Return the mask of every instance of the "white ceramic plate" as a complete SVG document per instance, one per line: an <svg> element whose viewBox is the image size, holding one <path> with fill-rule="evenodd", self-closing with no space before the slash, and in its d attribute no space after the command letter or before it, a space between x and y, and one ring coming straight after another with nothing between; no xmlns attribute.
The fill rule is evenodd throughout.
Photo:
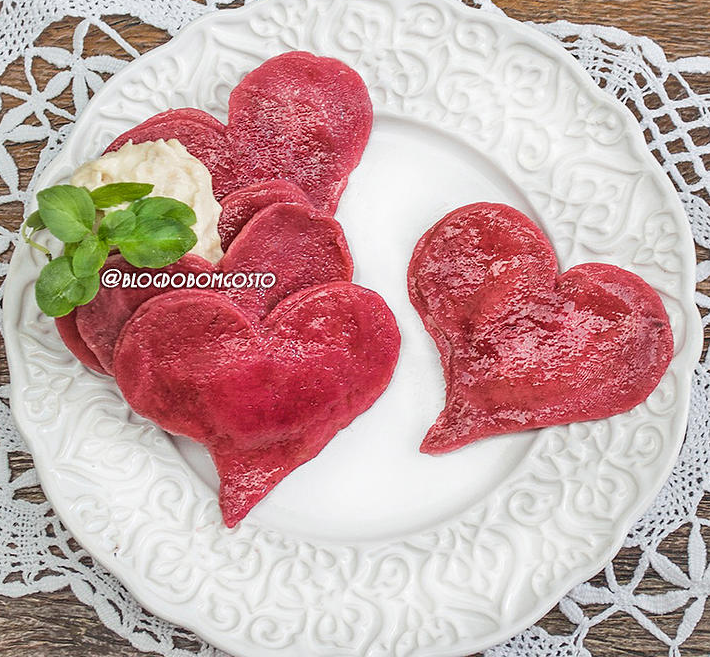
<svg viewBox="0 0 710 657"><path fill-rule="evenodd" d="M174 440L129 410L112 380L89 372L65 350L51 322L37 310L31 289L42 260L20 244L13 259L5 296L5 332L12 379L12 410L32 452L45 492L72 534L152 612L194 631L221 649L248 657L275 655L459 656L496 644L540 618L570 587L594 574L618 549L628 528L651 501L671 470L685 431L691 372L700 350L701 330L693 300L694 254L688 224L672 186L648 151L632 114L599 90L563 48L517 22L468 8L452 0L260 0L243 9L216 12L195 22L169 43L145 55L112 78L88 105L62 151L40 179L39 188L65 180L77 165L98 155L119 132L168 107L196 106L224 119L228 94L245 73L277 53L297 48L342 59L363 75L372 96L376 118L371 140L337 210L356 262L356 282L380 291L395 313L403 335L400 360L392 384L375 406L339 434L320 455L285 480L232 532L223 528L216 500L214 474L200 449ZM443 404L444 386L436 350L407 298L405 272L414 245L423 232L452 208L479 200L508 202L535 218L551 238L563 270L583 261L614 263L641 275L661 293L673 326L677 353L657 390L641 406L611 419L486 440L442 457L421 456L417 446Z"/></svg>

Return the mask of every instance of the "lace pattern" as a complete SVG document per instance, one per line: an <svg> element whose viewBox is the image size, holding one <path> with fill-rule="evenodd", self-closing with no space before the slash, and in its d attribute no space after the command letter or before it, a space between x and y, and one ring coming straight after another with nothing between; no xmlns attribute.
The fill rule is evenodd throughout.
<svg viewBox="0 0 710 657"><path fill-rule="evenodd" d="M689 425L684 445L671 477L652 506L630 531L625 546L636 548L637 562L630 580L622 582L614 562L607 566L602 577L576 587L558 606L572 628L566 635L553 635L538 626L487 652L489 657L510 657L527 654L586 656L585 638L593 628L618 611L629 615L667 647L669 656L678 655L702 616L710 593L710 572L706 545L710 520L697 513L699 502L710 489L710 361L705 356L694 373ZM62 146L75 118L106 78L124 66L127 60L111 54L85 54L85 41L90 29L100 29L115 47L130 57L139 56L138 46L102 20L102 16L125 13L172 35L196 16L226 4L209 0L206 4L185 0L86 2L79 0L52 0L42 3L23 0L3 5L0 15L0 73L19 58L27 82L20 89L0 85L0 97L10 98L0 120L0 204L27 201L36 176ZM648 39L633 37L618 29L558 22L534 27L561 41L603 88L634 110L651 148L678 189L702 256L697 269L698 282L710 277L710 202L709 145L698 145L698 133L710 125L710 98L695 91L689 80L698 75L710 76L710 58L695 57L668 62L661 48ZM22 492L38 484L33 468L19 472L10 467L11 457L25 450L5 404L0 404L0 574L0 594L17 596L69 586L78 598L96 609L103 622L138 648L172 656L215 655L219 653L186 631L147 614L110 574L90 562L52 513L48 503L31 501ZM68 16L77 18L71 48L36 45L39 36L52 23ZM659 549L664 539L677 530L688 533L688 563L675 564ZM41 150L36 170L28 184L24 181L14 155L22 143ZM0 225L0 253L8 253L18 236L13 230ZM660 577L665 581L664 593L642 593L644 578ZM679 612L676 627L662 629L652 616ZM47 80L36 79L33 64L39 59L53 71ZM70 93L75 112L61 108L56 99ZM701 309L710 309L710 297L698 293L697 302ZM501 11L489 0L478 3L485 11ZM7 254L0 263L0 275L7 273ZM2 386L0 395L7 400L9 386Z"/></svg>

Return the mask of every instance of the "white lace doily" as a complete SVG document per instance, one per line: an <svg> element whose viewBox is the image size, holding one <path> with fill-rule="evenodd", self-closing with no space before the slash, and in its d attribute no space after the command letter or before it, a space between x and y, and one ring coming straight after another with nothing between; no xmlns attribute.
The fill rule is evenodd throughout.
<svg viewBox="0 0 710 657"><path fill-rule="evenodd" d="M552 635L537 626L487 652L487 657L555 656L589 656L584 640L592 628L616 613L628 614L659 640L659 655L664 643L671 657L678 655L703 615L710 592L710 570L705 539L710 520L697 514L699 501L710 488L710 361L706 358L695 369L689 425L685 443L669 481L652 506L629 533L625 546L637 548L638 562L629 581L618 582L613 562L605 568L605 583L581 584L558 604L572 629L568 635ZM84 54L84 40L90 28L97 28L129 56L137 57L139 48L102 21L102 16L126 14L172 34L197 16L227 3L209 0L204 4L191 0L17 0L0 6L0 74L16 59L23 63L26 82L20 90L0 85L0 95L13 99L8 110L0 106L0 204L27 200L35 178L61 146L76 116L52 103L60 95L70 92L76 112L81 112L91 93L127 62L113 56ZM710 96L696 93L689 81L695 75L710 76L710 58L694 57L668 62L661 48L649 39L633 37L618 29L559 22L535 27L562 42L603 88L633 108L650 145L679 191L698 245L710 250L710 207L708 201L710 145L698 146L693 138L710 127ZM10 454L25 451L5 403L0 403L0 574L0 595L17 596L69 587L81 601L94 607L103 622L138 648L176 657L218 655L216 651L186 631L148 615L119 583L78 549L46 503L31 503L20 492L38 483L32 468L16 476L10 469ZM72 49L33 45L48 25L69 16L76 18ZM35 174L27 187L21 185L13 144L43 145ZM682 528L689 534L687 558L680 565L669 560L659 548L666 537ZM33 62L39 58L56 70L47 81L38 82L33 73ZM9 251L18 234L0 225L0 254ZM644 579L661 577L665 584L662 593L644 593ZM710 259L698 263L697 281L710 278ZM490 0L480 0L479 6L488 11L501 12ZM710 310L710 297L698 293L697 304ZM658 625L658 615L671 615L675 622ZM0 276L6 275L6 256L0 264ZM3 386L0 395L7 400L8 388Z"/></svg>

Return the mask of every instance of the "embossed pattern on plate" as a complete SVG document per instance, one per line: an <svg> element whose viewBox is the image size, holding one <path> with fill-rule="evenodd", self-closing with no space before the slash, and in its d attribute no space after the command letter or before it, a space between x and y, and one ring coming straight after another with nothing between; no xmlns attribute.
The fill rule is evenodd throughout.
<svg viewBox="0 0 710 657"><path fill-rule="evenodd" d="M269 56L294 48L337 57L357 69L369 86L378 118L415 120L444 131L489 158L516 183L553 243L563 268L591 259L621 265L643 276L661 293L673 326L677 352L667 374L649 399L631 412L602 421L537 431L527 456L502 481L463 512L406 536L368 541L307 540L248 520L230 532L222 526L214 492L190 470L166 435L130 412L113 382L88 372L65 350L53 326L35 307L31 289L41 261L21 244L13 257L5 298L5 335L12 378L12 410L33 454L44 489L72 534L152 612L193 630L219 647L246 657L278 655L456 656L483 649L519 631L545 613L570 587L595 573L621 545L625 531L652 499L669 472L684 436L691 371L700 349L701 329L693 301L694 253L688 225L670 182L652 157L631 114L599 90L561 47L516 22L469 9L453 0L260 0L240 10L218 12L195 22L170 43L148 54L113 77L89 104L62 151L38 182L42 187L65 179L78 164L97 155L114 136L150 115L169 107L198 106L224 118L228 94L235 82Z"/></svg>

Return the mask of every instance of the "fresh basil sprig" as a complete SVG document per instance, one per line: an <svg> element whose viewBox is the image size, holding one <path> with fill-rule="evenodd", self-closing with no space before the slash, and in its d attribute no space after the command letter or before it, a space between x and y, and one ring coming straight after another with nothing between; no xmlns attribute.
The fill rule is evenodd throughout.
<svg viewBox="0 0 710 657"><path fill-rule="evenodd" d="M116 248L130 264L138 267L159 268L177 261L197 243L197 237L190 227L197 221L193 209L176 199L164 197L148 197L154 185L138 183L112 183L90 191L83 187L60 185L44 189L37 194L38 209L28 217L22 228L22 235L26 242L46 255L49 261L41 271L35 285L35 296L40 309L49 316L58 317L68 314L77 306L85 304L94 298L99 288L99 272L112 248ZM46 229L64 243L62 254L53 259L50 251L34 240L35 233ZM111 209L126 203L126 209Z"/></svg>

